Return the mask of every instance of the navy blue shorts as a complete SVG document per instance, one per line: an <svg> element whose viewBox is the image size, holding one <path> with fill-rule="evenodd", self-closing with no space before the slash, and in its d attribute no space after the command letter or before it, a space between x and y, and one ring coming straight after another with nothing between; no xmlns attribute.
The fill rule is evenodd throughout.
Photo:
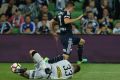
<svg viewBox="0 0 120 80"><path fill-rule="evenodd" d="M70 54L72 50L72 45L79 45L80 39L81 38L74 36L76 35L61 35L60 38L62 44L64 48L63 51L64 53L70 55Z"/></svg>

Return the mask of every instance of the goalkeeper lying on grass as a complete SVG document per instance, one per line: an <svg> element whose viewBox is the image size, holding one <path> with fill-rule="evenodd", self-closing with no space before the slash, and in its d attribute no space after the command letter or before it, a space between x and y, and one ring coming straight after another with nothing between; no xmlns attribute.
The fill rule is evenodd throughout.
<svg viewBox="0 0 120 80"><path fill-rule="evenodd" d="M38 52L37 52L34 50L30 50L30 54L36 64L35 69L31 70L27 70L27 68L17 68L12 72L18 74L19 74L19 75L29 79L67 79L72 78L73 74L74 74L80 71L80 66L75 64L73 65L68 61L63 59L63 56L62 55L54 58L50 60L47 61L49 62L45 62Z"/></svg>

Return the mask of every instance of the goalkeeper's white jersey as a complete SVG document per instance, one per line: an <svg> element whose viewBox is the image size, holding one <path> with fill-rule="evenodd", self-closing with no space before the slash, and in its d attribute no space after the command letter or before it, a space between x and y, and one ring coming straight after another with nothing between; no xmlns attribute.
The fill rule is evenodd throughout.
<svg viewBox="0 0 120 80"><path fill-rule="evenodd" d="M73 68L70 62L66 60L61 60L63 61L60 61L51 65L52 67L52 73L50 77L52 78L50 79L68 79L72 77L73 76L73 72L74 72Z"/></svg>
<svg viewBox="0 0 120 80"><path fill-rule="evenodd" d="M56 63L52 64L45 63L45 64L47 68L51 68L52 72L50 76L49 75L45 73L45 70L40 67L44 64L38 64L38 65L35 70L32 70L31 73L30 78L39 79L47 79L48 77L49 76L49 78L54 79L68 79L72 77L73 75L74 70L70 62L66 60L63 60ZM34 72L34 76L32 77L33 72Z"/></svg>

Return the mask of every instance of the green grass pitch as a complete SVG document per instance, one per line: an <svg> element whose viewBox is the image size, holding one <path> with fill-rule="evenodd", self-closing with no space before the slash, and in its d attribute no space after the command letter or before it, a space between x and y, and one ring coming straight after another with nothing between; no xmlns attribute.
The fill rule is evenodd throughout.
<svg viewBox="0 0 120 80"><path fill-rule="evenodd" d="M120 64L81 64L81 72L78 73L74 75L74 77L70 80L120 80ZM11 63L1 63L0 66L0 80L28 80L26 79L21 77L17 75L12 73L10 69ZM30 69L34 68L33 64L29 63L22 63L21 65Z"/></svg>

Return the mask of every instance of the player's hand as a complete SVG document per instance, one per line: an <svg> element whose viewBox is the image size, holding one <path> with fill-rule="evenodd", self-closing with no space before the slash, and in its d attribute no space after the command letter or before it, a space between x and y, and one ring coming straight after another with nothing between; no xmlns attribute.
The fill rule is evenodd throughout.
<svg viewBox="0 0 120 80"><path fill-rule="evenodd" d="M83 14L78 17L79 19L79 20L85 15Z"/></svg>

